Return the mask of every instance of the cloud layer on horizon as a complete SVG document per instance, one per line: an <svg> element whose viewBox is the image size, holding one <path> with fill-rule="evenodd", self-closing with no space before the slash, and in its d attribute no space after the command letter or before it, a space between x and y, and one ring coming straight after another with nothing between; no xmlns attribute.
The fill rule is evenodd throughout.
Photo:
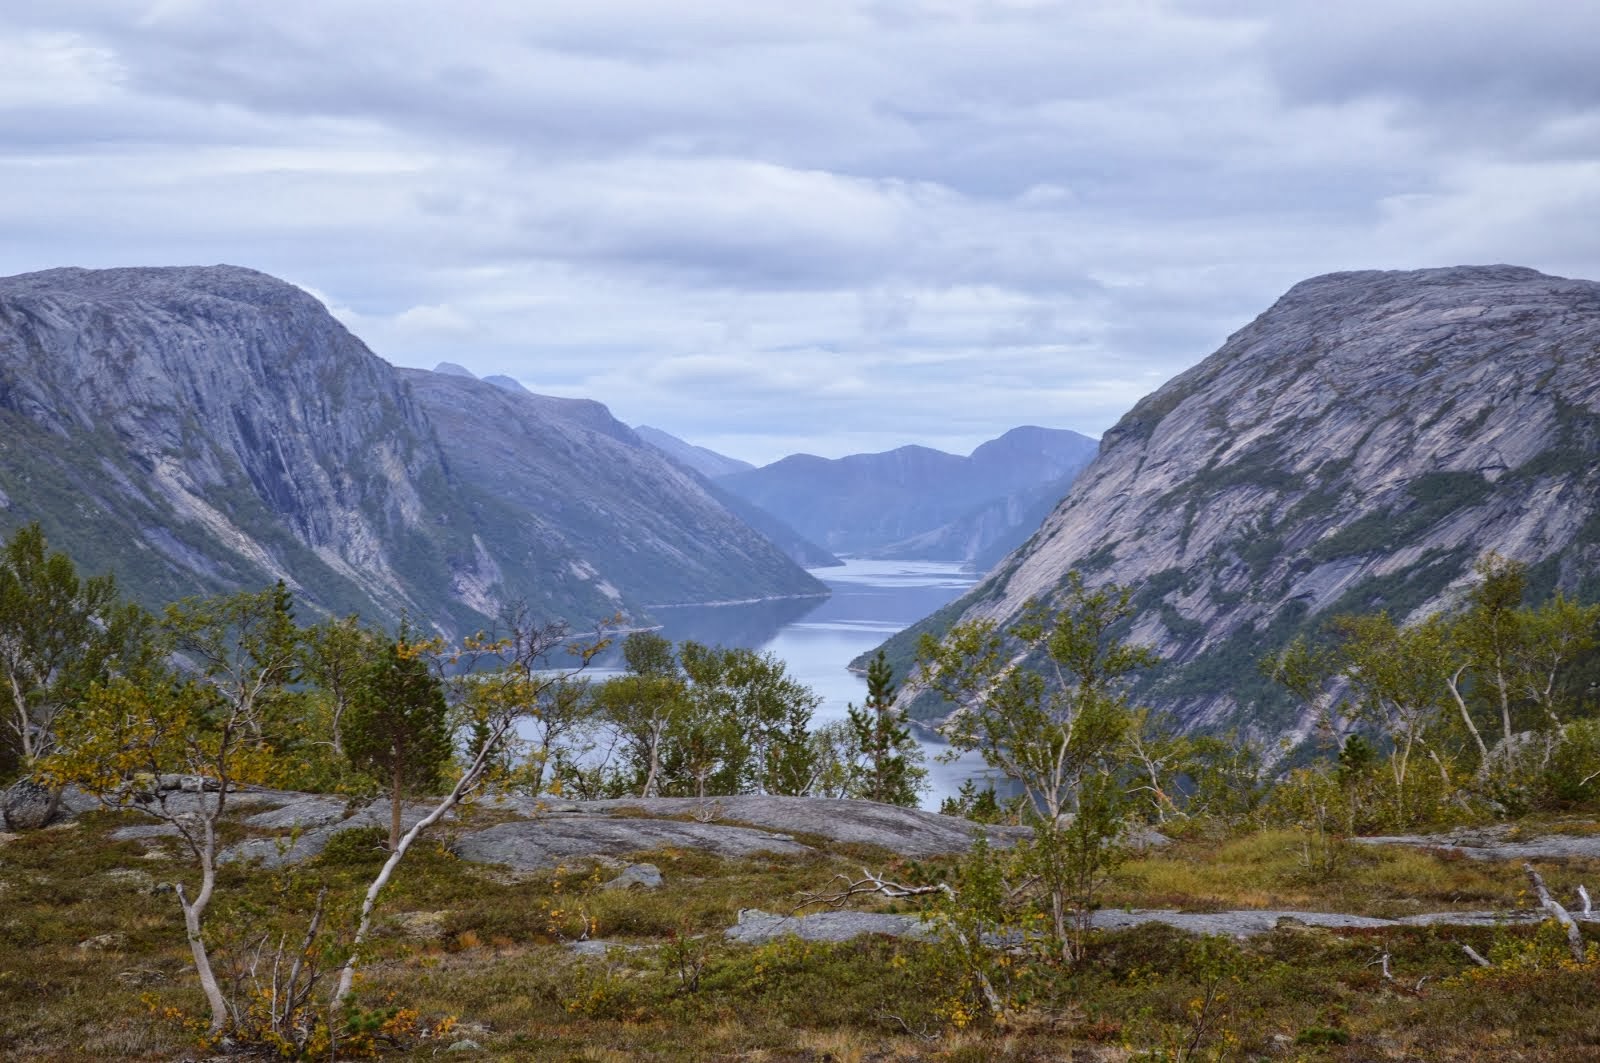
<svg viewBox="0 0 1600 1063"><path fill-rule="evenodd" d="M666 5L638 0L475 4L461 11L424 3L81 0L71 6L21 2L0 13L0 222L9 234L0 274L52 267L235 261L314 289L378 354L404 365L450 360L550 393L600 398L619 415L758 462L798 449L836 454L915 441L962 451L1021 422L1101 432L1139 397L1209 352L1297 279L1332 270L1507 261L1574 276L1600 277L1600 90L1592 52L1600 11L1548 0L1510 9L1476 0L1046 2L1042 0L827 0L783 7L725 0Z"/></svg>

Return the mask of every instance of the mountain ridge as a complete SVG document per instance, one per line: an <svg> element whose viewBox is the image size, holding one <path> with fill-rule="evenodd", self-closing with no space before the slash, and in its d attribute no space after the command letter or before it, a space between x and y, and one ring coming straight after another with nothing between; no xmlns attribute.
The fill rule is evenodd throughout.
<svg viewBox="0 0 1600 1063"><path fill-rule="evenodd" d="M1491 551L1528 564L1532 591L1600 594L1600 283L1553 278L1521 266L1334 273L1302 281L1208 357L1136 404L1104 437L1101 451L1036 533L959 602L891 640L886 649L904 665L922 631L938 633L961 618L1011 623L1029 598L1051 599L1072 567L1098 583L1135 584L1139 611L1129 636L1156 648L1167 662L1138 688L1141 696L1197 727L1243 723L1269 733L1303 734L1311 724L1254 672L1254 661L1338 612L1386 609L1398 617L1421 616L1455 599L1470 582L1473 562Z"/></svg>
<svg viewBox="0 0 1600 1063"><path fill-rule="evenodd" d="M883 452L829 459L809 454L792 454L768 465L718 478L718 483L787 522L800 533L837 553L871 556L971 561L1014 527L1003 517L1032 509L1041 490L1051 491L1084 466L1098 445L1096 441L1069 430L1021 426L983 444L965 458L914 443Z"/></svg>
<svg viewBox="0 0 1600 1063"><path fill-rule="evenodd" d="M605 537L576 546L497 496L492 477L469 483L460 439L446 446L412 388L308 293L263 273L236 266L87 269L69 267L0 279L0 533L34 519L86 572L112 571L145 604L286 580L313 608L391 622L404 611L453 632L477 630L515 597L582 625L624 608L638 616L651 601L682 594L682 581L653 582L646 565L628 562L640 581L605 592ZM824 588L660 459L598 403L516 394L466 377L459 384L519 401L527 419L544 424L550 463L603 444L607 457L637 471L628 490L689 491L698 526L677 539L631 544L664 570L680 567L690 532L741 544L729 564L741 597L826 592ZM498 426L481 420L471 428L481 438ZM730 598L725 580L703 597Z"/></svg>

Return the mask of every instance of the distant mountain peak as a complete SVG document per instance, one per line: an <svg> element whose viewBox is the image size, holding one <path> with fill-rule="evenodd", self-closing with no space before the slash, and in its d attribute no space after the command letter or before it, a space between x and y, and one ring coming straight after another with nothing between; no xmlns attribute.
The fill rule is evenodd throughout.
<svg viewBox="0 0 1600 1063"><path fill-rule="evenodd" d="M439 374L477 380L479 378L468 369L456 363L441 360L432 371Z"/></svg>
<svg viewBox="0 0 1600 1063"><path fill-rule="evenodd" d="M515 378L505 375L491 375L483 378L484 382L491 384L503 390L515 393L532 393Z"/></svg>
<svg viewBox="0 0 1600 1063"><path fill-rule="evenodd" d="M779 517L809 538L839 553L976 563L989 557L998 543L1007 551L1028 535L1063 492L1070 479L1096 453L1097 441L1072 431L1023 426L982 444L967 458L915 443L878 453L857 453L834 459L802 454L790 455L761 468L728 476L721 484Z"/></svg>
<svg viewBox="0 0 1600 1063"><path fill-rule="evenodd" d="M755 468L750 463L724 455L705 447L695 445L662 430L646 425L638 425L633 429L645 442L706 477L712 479Z"/></svg>

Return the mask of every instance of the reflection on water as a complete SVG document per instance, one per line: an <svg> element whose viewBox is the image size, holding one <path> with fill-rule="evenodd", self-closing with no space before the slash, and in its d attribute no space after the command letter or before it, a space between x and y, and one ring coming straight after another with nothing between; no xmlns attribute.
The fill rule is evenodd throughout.
<svg viewBox="0 0 1600 1063"><path fill-rule="evenodd" d="M785 662L790 674L813 689L824 700L815 717L818 724L845 717L847 704L865 700L866 680L847 671L849 661L941 607L972 586L976 578L955 563L879 560L847 560L845 566L812 570L812 574L827 583L834 593L827 599L788 599L733 606L661 608L655 614L662 623L661 635L675 642L690 639L710 645L748 648L772 653ZM932 760L946 748L936 735L919 729L913 733L923 745L933 789L923 797L923 806L935 809L968 778L986 775L982 761L970 755L951 765ZM614 651L594 664L607 671L621 666L620 652Z"/></svg>

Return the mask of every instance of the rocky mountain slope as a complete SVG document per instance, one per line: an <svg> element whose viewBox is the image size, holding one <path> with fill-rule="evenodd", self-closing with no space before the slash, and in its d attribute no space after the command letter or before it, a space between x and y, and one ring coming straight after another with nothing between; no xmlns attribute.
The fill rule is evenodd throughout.
<svg viewBox="0 0 1600 1063"><path fill-rule="evenodd" d="M636 425L634 430L642 440L704 476L713 479L722 476L753 469L756 467L750 463L721 454L708 448L695 445L664 431L645 425Z"/></svg>
<svg viewBox="0 0 1600 1063"><path fill-rule="evenodd" d="M525 597L542 612L585 623L623 608L638 615L657 602L822 592L823 588L644 446L598 405L516 396L467 378L441 378L518 404L501 419L451 421L434 388L421 388L441 414L436 423L404 380L300 289L249 269L223 267L53 271L0 279L0 535L33 519L88 572L112 571L146 603L285 580L313 607L391 621L403 610L454 631L478 627L507 600ZM487 472L474 455L493 450L508 468L542 464L574 490L564 499L539 496L540 512L503 487L517 479ZM642 531L595 515L631 513L611 491L627 491L628 501L678 515ZM679 571L720 574L708 587L692 587Z"/></svg>
<svg viewBox="0 0 1600 1063"><path fill-rule="evenodd" d="M639 424L634 430L641 440L698 477L702 487L728 510L783 550L795 563L807 568L836 567L845 564L840 559L805 537L771 513L716 484L716 477L755 468L751 464L687 442L661 430Z"/></svg>
<svg viewBox="0 0 1600 1063"><path fill-rule="evenodd" d="M1018 542L1036 527L1041 493L1054 493L1053 504L1063 487L1095 454L1097 441L1072 431L1019 427L962 457L915 445L887 452L826 459L810 455L792 455L765 467L720 477L718 484L777 516L805 536L838 553L972 562L1010 534ZM1032 513L1035 523L1020 530L1009 518L1025 519Z"/></svg>
<svg viewBox="0 0 1600 1063"><path fill-rule="evenodd" d="M434 427L450 467L462 482L510 508L510 526L491 525L495 538L531 535L554 563L566 565L566 576L599 589L616 607L647 611L654 606L826 593L820 584L802 571L774 543L729 512L698 477L657 452L597 402L544 396L458 375L404 369L397 371Z"/></svg>
<svg viewBox="0 0 1600 1063"><path fill-rule="evenodd" d="M892 640L890 654L905 663L921 630L942 631L958 619L1013 620L1026 600L1054 595L1068 571L1139 587L1133 639L1152 645L1166 661L1141 687L1140 696L1196 725L1240 721L1272 735L1302 728L1286 698L1257 676L1255 661L1340 612L1380 610L1405 618L1437 609L1462 591L1476 559L1491 551L1529 563L1532 592L1543 595L1558 587L1593 599L1600 588L1600 285L1504 266L1331 274L1302 282L1205 360L1138 403L1103 440L1101 453L1037 532L961 601Z"/></svg>

